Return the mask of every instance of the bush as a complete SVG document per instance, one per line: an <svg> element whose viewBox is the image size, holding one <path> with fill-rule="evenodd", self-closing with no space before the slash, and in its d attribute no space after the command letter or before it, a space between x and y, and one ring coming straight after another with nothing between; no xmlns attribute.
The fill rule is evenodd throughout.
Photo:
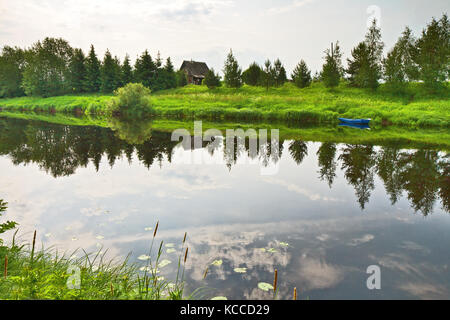
<svg viewBox="0 0 450 320"><path fill-rule="evenodd" d="M129 83L124 87L117 89L115 92L116 97L111 100L108 106L108 111L113 115L146 114L152 113L152 108L149 97L151 91L142 84L140 83Z"/></svg>
<svg viewBox="0 0 450 320"><path fill-rule="evenodd" d="M205 77L204 82L205 85L210 89L214 89L221 86L221 82L220 81L221 79L219 75L214 72L214 69L210 69L212 70L209 70Z"/></svg>
<svg viewBox="0 0 450 320"><path fill-rule="evenodd" d="M15 228L17 224L16 222L15 222L8 221L4 223L0 223L0 235L5 232L7 231ZM7 203L0 199L0 218L2 214L2 212L6 211L7 206L6 208ZM3 244L3 241L0 237L0 248Z"/></svg>

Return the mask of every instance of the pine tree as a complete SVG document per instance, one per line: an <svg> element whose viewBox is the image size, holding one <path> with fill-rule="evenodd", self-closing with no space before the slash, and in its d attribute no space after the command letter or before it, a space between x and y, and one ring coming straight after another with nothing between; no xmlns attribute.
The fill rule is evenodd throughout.
<svg viewBox="0 0 450 320"><path fill-rule="evenodd" d="M116 88L116 73L115 62L109 50L107 50L102 64L101 67L101 91L105 93L109 93L113 92Z"/></svg>
<svg viewBox="0 0 450 320"><path fill-rule="evenodd" d="M242 76L243 80L247 85L256 86L260 84L261 82L261 76L262 70L259 65L255 62L253 62L249 67L248 69L243 72Z"/></svg>
<svg viewBox="0 0 450 320"><path fill-rule="evenodd" d="M429 88L433 90L439 87L446 82L450 75L450 27L447 15L445 13L442 18L438 21L434 18L432 20L423 31L421 37L417 42L417 54L416 61L419 66L420 74L420 79L424 81L425 85Z"/></svg>
<svg viewBox="0 0 450 320"><path fill-rule="evenodd" d="M100 61L99 61L95 52L95 49L93 45L91 45L89 54L87 58L86 59L86 88L88 92L99 92L101 83L100 74Z"/></svg>
<svg viewBox="0 0 450 320"><path fill-rule="evenodd" d="M365 42L360 42L357 47L356 47L351 51L352 59L347 59L348 63L348 67L346 71L349 75L348 79L351 86L363 88L369 87L370 83L370 65L369 50Z"/></svg>
<svg viewBox="0 0 450 320"><path fill-rule="evenodd" d="M141 57L136 60L135 69L135 81L142 83L145 87L151 88L152 80L156 72L156 66L152 59L147 50L145 50Z"/></svg>
<svg viewBox="0 0 450 320"><path fill-rule="evenodd" d="M85 62L85 57L83 51L80 49L75 49L69 65L70 75L70 85L72 89L72 92L77 93L81 93L86 91L87 83L87 72Z"/></svg>
<svg viewBox="0 0 450 320"><path fill-rule="evenodd" d="M168 57L166 61L166 63L164 67L164 68L167 72L172 73L174 72L174 67L173 65L170 57Z"/></svg>
<svg viewBox="0 0 450 320"><path fill-rule="evenodd" d="M274 79L274 73L271 62L268 58L265 62L264 67L263 74L263 83L266 88L267 92L269 88L269 87L273 85Z"/></svg>
<svg viewBox="0 0 450 320"><path fill-rule="evenodd" d="M325 57L325 63L323 67L321 76L325 86L329 88L333 88L338 86L343 72L342 61L341 63L342 55L340 48L338 40L334 48L332 43L331 50L327 49L325 52L326 56Z"/></svg>
<svg viewBox="0 0 450 320"><path fill-rule="evenodd" d="M122 76L122 81L123 85L134 82L133 81L133 72L128 54L125 57L122 67L122 72L121 70Z"/></svg>
<svg viewBox="0 0 450 320"><path fill-rule="evenodd" d="M382 68L383 54L384 44L381 39L381 31L377 24L376 18L374 19L371 26L368 31L366 35L365 42L367 46L368 50L369 58L369 66L364 66L363 71L368 73L366 77L368 81L367 87L374 89L378 87L380 78L382 77Z"/></svg>
<svg viewBox="0 0 450 320"><path fill-rule="evenodd" d="M227 86L231 88L240 88L242 85L242 69L240 68L238 63L233 54L232 50L230 48L230 51L225 62L224 69L223 68L224 76L224 81L226 85Z"/></svg>
<svg viewBox="0 0 450 320"><path fill-rule="evenodd" d="M221 86L220 76L214 72L214 69L210 69L206 75L204 80L204 84L210 89L214 89Z"/></svg>
<svg viewBox="0 0 450 320"><path fill-rule="evenodd" d="M272 68L273 73L273 77L274 83L276 87L282 86L287 80L286 70L285 69L280 60L281 59L277 59L276 61L275 59L273 70Z"/></svg>
<svg viewBox="0 0 450 320"><path fill-rule="evenodd" d="M113 60L114 74L114 90L121 87L125 85L123 82L122 71L122 66L120 60L116 55Z"/></svg>
<svg viewBox="0 0 450 320"><path fill-rule="evenodd" d="M311 72L308 68L304 60L301 60L294 70L291 76L293 81L297 87L302 88L304 88L310 86L312 80L311 76Z"/></svg>

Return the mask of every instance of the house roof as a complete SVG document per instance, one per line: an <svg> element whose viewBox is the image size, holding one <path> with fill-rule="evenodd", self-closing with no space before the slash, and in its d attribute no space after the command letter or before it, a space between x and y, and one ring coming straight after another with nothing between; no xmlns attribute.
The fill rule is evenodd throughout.
<svg viewBox="0 0 450 320"><path fill-rule="evenodd" d="M187 75L198 77L205 77L209 69L206 63L202 62L190 61L184 61L181 67L180 66L180 70L184 70L189 74Z"/></svg>

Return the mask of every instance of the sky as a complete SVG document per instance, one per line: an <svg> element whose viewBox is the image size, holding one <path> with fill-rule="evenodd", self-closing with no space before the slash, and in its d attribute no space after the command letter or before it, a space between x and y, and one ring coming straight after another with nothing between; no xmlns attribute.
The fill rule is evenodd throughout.
<svg viewBox="0 0 450 320"><path fill-rule="evenodd" d="M133 60L147 48L154 58L159 50L163 59L170 56L176 68L180 67L183 60L203 61L220 72L227 54L231 48L244 70L253 60L262 65L266 59L281 59L289 73L302 58L313 71L320 70L323 63L324 50L330 47L331 43L339 40L345 59L349 56L351 49L364 39L368 24L375 16L379 21L387 51L392 47L407 24L417 36L433 17L440 18L443 13L448 13L450 6L448 0L421 1L417 0L300 0L170 0L0 0L0 45L27 47L46 37L63 37L74 47L82 48L87 53L90 44L94 44L98 55L102 57L107 48L121 59L128 53Z"/></svg>

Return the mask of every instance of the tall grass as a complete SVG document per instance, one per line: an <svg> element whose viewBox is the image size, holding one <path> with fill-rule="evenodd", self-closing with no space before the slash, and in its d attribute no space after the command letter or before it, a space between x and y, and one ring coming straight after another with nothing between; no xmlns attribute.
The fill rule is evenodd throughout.
<svg viewBox="0 0 450 320"><path fill-rule="evenodd" d="M36 232L31 244L16 245L16 232L13 237L12 244L7 247L0 247L0 261L4 262L4 270L3 275L0 279L0 299L37 299L66 300L80 299L85 300L170 300L189 299L193 295L186 295L184 288L184 270L187 258L183 249L180 255L180 262L175 283L164 280L157 276L158 265L161 257L163 242L161 241L154 260L150 259L143 274L139 266L129 261L129 256L120 261L116 259L106 260L107 249L105 252L88 253L82 249L82 258L75 258L80 249L68 255L62 254L52 248L36 250ZM155 240L157 228L155 230L149 252L149 257L153 256L153 244ZM79 272L79 286L70 280ZM71 282L72 286L67 285Z"/></svg>

